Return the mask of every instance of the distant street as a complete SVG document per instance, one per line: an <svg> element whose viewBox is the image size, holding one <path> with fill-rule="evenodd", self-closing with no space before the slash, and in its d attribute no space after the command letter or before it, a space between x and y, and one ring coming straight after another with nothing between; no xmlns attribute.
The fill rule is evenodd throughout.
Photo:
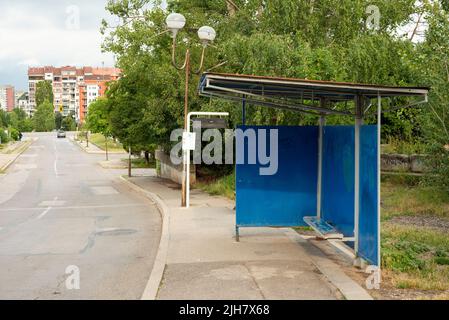
<svg viewBox="0 0 449 320"><path fill-rule="evenodd" d="M151 271L160 239L160 216L154 205L148 200L133 193L119 181L117 171L107 171L96 164L105 157L85 153L67 139L56 139L56 133L27 135L39 138L8 170L6 175L0 175L0 299L140 299ZM80 272L80 290L66 288L66 280L73 274L69 266L76 266Z"/></svg>

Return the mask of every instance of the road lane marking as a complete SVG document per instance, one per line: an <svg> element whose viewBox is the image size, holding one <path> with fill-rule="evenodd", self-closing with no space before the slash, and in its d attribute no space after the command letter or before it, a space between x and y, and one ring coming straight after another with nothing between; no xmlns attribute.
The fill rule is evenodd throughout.
<svg viewBox="0 0 449 320"><path fill-rule="evenodd" d="M53 200L51 201L43 201L38 205L41 207L58 207L63 206L66 202L67 201Z"/></svg>
<svg viewBox="0 0 449 320"><path fill-rule="evenodd" d="M55 160L54 163L54 171L57 178L59 174L57 168L57 160Z"/></svg>
<svg viewBox="0 0 449 320"><path fill-rule="evenodd" d="M43 218L52 208L50 205L49 207L37 217L37 220L39 220ZM54 197L53 203L54 201L55 203L58 199L58 197Z"/></svg>
<svg viewBox="0 0 449 320"><path fill-rule="evenodd" d="M57 207L51 208L54 210L66 210L87 209L104 209L125 208L131 208L146 207L149 205L143 204L125 204L123 205L107 205L87 206L89 205L83 206L75 206ZM6 208L0 209L0 212L21 211L28 211L41 210L43 209L39 207L35 207L33 208Z"/></svg>
<svg viewBox="0 0 449 320"><path fill-rule="evenodd" d="M37 220L39 220L43 218L52 208L53 207L49 207L37 217Z"/></svg>

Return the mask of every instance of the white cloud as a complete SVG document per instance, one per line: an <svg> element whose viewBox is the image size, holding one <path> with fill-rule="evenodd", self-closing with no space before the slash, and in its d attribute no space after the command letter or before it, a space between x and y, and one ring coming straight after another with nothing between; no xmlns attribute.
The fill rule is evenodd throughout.
<svg viewBox="0 0 449 320"><path fill-rule="evenodd" d="M39 61L38 60L34 58L29 58L31 59L27 59L19 62L18 63L17 65L22 66L35 66L40 65Z"/></svg>
<svg viewBox="0 0 449 320"><path fill-rule="evenodd" d="M0 58L0 83L11 83L21 88L27 88L27 82L26 66L51 65L57 66L68 65L80 66L85 65L100 66L104 60L106 66L113 65L113 55L101 53L102 38L99 31L101 19L108 16L104 9L106 0L100 1L74 0L70 1L18 1L0 0L0 39L1 43ZM75 15L79 13L79 20ZM78 19L79 27L76 23Z"/></svg>

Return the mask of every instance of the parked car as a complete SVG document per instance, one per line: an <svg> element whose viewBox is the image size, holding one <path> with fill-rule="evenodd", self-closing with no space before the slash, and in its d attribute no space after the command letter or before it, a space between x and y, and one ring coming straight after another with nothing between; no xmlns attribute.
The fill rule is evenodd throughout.
<svg viewBox="0 0 449 320"><path fill-rule="evenodd" d="M58 130L57 134L57 138L66 138L66 134L65 131L61 130Z"/></svg>

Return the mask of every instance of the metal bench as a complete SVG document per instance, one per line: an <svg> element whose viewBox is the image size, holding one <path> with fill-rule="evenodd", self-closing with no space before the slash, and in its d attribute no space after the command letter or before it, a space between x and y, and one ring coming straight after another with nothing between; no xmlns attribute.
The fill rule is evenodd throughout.
<svg viewBox="0 0 449 320"><path fill-rule="evenodd" d="M333 239L343 240L344 236L341 232L338 231L335 227L331 225L327 222L320 218L316 217L304 217L304 222L310 226L318 235L321 238L326 240Z"/></svg>

